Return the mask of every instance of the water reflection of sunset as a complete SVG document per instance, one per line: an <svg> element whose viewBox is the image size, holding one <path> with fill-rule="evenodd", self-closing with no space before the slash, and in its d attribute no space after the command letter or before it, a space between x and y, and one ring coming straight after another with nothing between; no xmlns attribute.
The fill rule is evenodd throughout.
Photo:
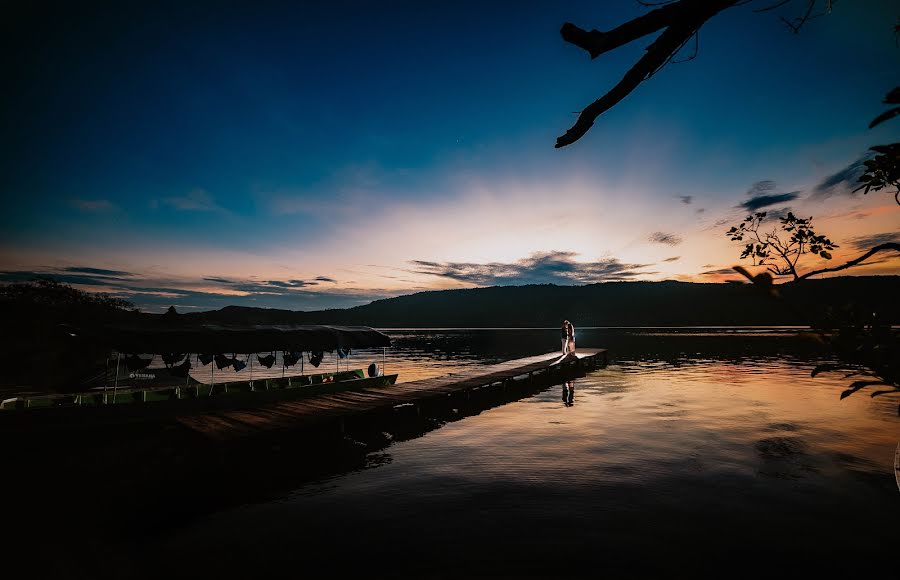
<svg viewBox="0 0 900 580"><path fill-rule="evenodd" d="M838 376L809 378L812 362L753 355L762 340L738 361L714 355L705 360L624 360L576 379L574 405L566 405L564 384L547 386L534 395L442 423L371 456L368 469L301 485L285 500L218 514L211 520L166 537L164 545L195 564L204 566L233 543L231 529L252 535L295 529L303 521L326 534L344 514L352 514L367 553L384 554L399 540L416 554L403 565L440 561L448 571L467 566L463 559L444 560L445 545L457 536L443 536L442 530L465 530L468 555L490 563L499 557L507 568L510 548L538 566L545 551L564 552L575 563L601 552L607 563L631 562L650 543L666 563L681 562L699 550L714 562L735 551L756 550L762 536L775 554L798 549L797 562L829 557L835 535L853 522L867 522L843 542L861 561L880 566L888 556L889 533L898 516L892 461L897 439L896 397L881 400L859 395L839 400L846 383ZM406 523L388 538L374 534L385 518ZM592 551L565 551L570 534L577 534ZM564 535L531 533L535 528L565 531ZM747 565L769 565L766 556Z"/></svg>

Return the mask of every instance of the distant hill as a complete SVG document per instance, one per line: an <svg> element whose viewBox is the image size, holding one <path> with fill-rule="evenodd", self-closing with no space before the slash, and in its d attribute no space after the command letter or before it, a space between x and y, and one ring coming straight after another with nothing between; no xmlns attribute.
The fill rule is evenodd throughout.
<svg viewBox="0 0 900 580"><path fill-rule="evenodd" d="M854 308L863 312L877 312L882 320L900 323L900 276L840 277L778 285L784 300L776 301L748 284L723 283L647 282L613 282L580 286L532 285L420 292L415 294L377 301L353 308L306 312L231 306L217 311L183 314L192 319L210 323L307 324L365 325L382 328L401 327L556 327L566 318L577 326L715 326L738 325L803 325L813 318L820 320L831 310Z"/></svg>

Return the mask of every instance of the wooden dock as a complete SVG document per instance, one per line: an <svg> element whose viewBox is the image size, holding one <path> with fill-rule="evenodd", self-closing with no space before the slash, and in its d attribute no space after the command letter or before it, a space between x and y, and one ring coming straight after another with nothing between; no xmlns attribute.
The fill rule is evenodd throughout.
<svg viewBox="0 0 900 580"><path fill-rule="evenodd" d="M345 419L355 416L389 410L404 406L413 406L436 397L465 394L481 388L510 384L517 379L564 380L575 372L607 364L607 349L579 349L578 353L564 358L557 352L523 358L442 376L384 387L317 395L294 401L285 401L251 409L235 410L180 417L176 421L191 431L213 439L224 440L286 430L314 427L329 423L343 424Z"/></svg>

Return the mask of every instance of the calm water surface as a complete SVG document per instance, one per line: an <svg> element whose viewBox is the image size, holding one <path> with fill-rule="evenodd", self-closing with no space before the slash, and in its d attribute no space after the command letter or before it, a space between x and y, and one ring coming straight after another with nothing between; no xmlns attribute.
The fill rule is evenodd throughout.
<svg viewBox="0 0 900 580"><path fill-rule="evenodd" d="M896 578L896 535L900 521L900 495L893 475L893 457L900 435L896 396L871 399L866 390L839 400L850 380L837 375L809 376L822 354L784 330L685 330L681 331L580 329L578 346L610 347L611 364L565 385L552 385L465 418L439 422L410 438L386 432L390 444L370 450L361 464L270 490L262 500L249 488L234 501L188 517L178 512L165 514L163 526L117 539L132 561L120 564L132 573L152 569L155 573L245 577L287 570L298 577L322 569L385 576L404 574L428 576L596 574L611 570L633 574L831 572L884 572ZM387 368L408 381L557 348L555 330L395 330ZM258 468L251 476L270 483L278 468ZM381 354L360 352L352 360L366 364ZM284 462L305 462L303 455L283 457ZM203 494L186 483L183 493ZM127 504L119 517L129 520Z"/></svg>
<svg viewBox="0 0 900 580"><path fill-rule="evenodd" d="M809 378L817 357L783 331L660 331L586 330L578 334L581 346L609 346L615 358L609 367L516 401L443 425L415 439L397 442L372 454L365 468L305 483L270 501L228 508L156 537L160 549L188 565L215 571L295 569L318 565L357 568L377 573L448 574L560 574L612 568L655 571L794 567L854 571L896 563L896 534L900 520L900 496L893 476L893 455L900 433L896 398L872 399L864 392L839 400L848 382L837 375ZM414 378L541 351L553 331L395 331L389 369Z"/></svg>

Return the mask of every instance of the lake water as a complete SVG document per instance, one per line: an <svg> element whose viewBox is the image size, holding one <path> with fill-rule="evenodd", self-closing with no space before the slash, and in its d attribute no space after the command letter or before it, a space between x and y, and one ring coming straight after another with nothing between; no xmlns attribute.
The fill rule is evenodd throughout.
<svg viewBox="0 0 900 580"><path fill-rule="evenodd" d="M840 394L853 379L830 373L811 378L810 369L827 358L788 329L578 329L578 346L610 348L610 364L570 383L534 389L505 404L489 404L468 416L450 417L410 433L383 432L385 444L373 445L349 433L343 445L357 450L356 459L317 470L287 469L316 461L303 453L254 464L238 486L225 481L198 490L189 480L159 494L180 496L182 503L153 505L203 505L194 511L162 508L151 525L121 497L107 515L86 527L84 552L62 575L251 577L260 575L356 572L373 576L409 575L439 577L483 575L654 574L821 573L897 572L896 535L900 521L900 495L892 468L900 431L896 395L871 399L866 389L841 401ZM405 381L558 349L557 330L394 330L386 367ZM359 352L351 360L367 364L382 353ZM97 491L121 485L112 475Z"/></svg>

